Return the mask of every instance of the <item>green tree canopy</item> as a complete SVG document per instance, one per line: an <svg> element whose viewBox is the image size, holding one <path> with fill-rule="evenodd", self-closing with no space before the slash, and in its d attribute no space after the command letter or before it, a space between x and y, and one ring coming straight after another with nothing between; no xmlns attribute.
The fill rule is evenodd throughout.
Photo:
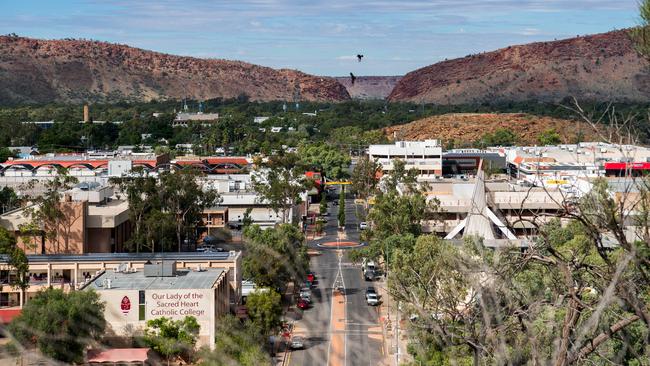
<svg viewBox="0 0 650 366"><path fill-rule="evenodd" d="M70 206L62 202L62 192L69 190L78 182L77 178L69 175L67 169L62 168L58 168L56 176L45 183L46 192L31 199L35 204L33 209L27 210L27 214L31 217L31 227L42 231L45 237L52 242L57 253L71 253L70 242L73 235L72 230L74 223L82 219L82 213Z"/></svg>
<svg viewBox="0 0 650 366"><path fill-rule="evenodd" d="M244 237L246 241L246 248L248 252L243 261L243 273L245 278L251 280L261 287L268 287L283 292L289 282L300 283L306 274L309 263L306 246L304 242L304 236L297 227L289 224L283 224L276 227L263 230L257 225L249 226L244 232Z"/></svg>
<svg viewBox="0 0 650 366"><path fill-rule="evenodd" d="M340 187L339 197L338 216L337 214L338 223L339 227L344 227L345 225L346 219L345 206L346 208L345 194L345 190L344 185Z"/></svg>
<svg viewBox="0 0 650 366"><path fill-rule="evenodd" d="M7 255L7 265L15 271L16 276L10 285L14 288L17 288L21 290L21 295L24 302L25 291L29 286L29 280L28 276L29 266L27 257L24 251L16 245L16 239L14 235L4 228L0 226L0 255Z"/></svg>
<svg viewBox="0 0 650 366"><path fill-rule="evenodd" d="M24 347L37 347L41 353L56 360L69 363L79 363L83 361L84 353L88 345L98 340L103 336L106 323L104 317L104 304L95 291L73 291L65 294L61 289L48 288L39 292L25 304L20 315L12 321L8 329Z"/></svg>
<svg viewBox="0 0 650 366"><path fill-rule="evenodd" d="M0 163L4 163L5 162L10 158L15 158L16 156L15 152L6 147L0 147Z"/></svg>
<svg viewBox="0 0 650 366"><path fill-rule="evenodd" d="M331 144L320 143L316 144L302 144L297 151L301 159L307 168L321 172L327 177L335 180L344 178L349 176L348 171L351 161L351 159L346 150L343 150Z"/></svg>
<svg viewBox="0 0 650 366"><path fill-rule="evenodd" d="M266 288L258 289L247 297L246 302L249 318L262 332L262 334L269 335L281 324L282 309L281 300L281 295L272 289Z"/></svg>
<svg viewBox="0 0 650 366"><path fill-rule="evenodd" d="M219 195L213 189L204 189L197 180L201 177L198 172L192 169L173 172L163 172L158 180L145 174L142 170L136 170L132 176L112 179L112 183L118 186L129 202L129 214L134 226L134 232L128 243L131 250L138 252L144 249L166 251L174 248L180 251L185 240L193 242L196 229L201 223L203 210L219 203Z"/></svg>
<svg viewBox="0 0 650 366"><path fill-rule="evenodd" d="M310 186L310 182L306 179L305 172L306 170L299 155L295 153L280 153L271 156L266 159L258 159L256 162L256 171L253 177L253 186L255 191L260 195L260 199L268 203L277 215L281 213L282 219L282 223L289 223L289 210L301 201L300 195L306 191Z"/></svg>
<svg viewBox="0 0 650 366"><path fill-rule="evenodd" d="M174 219L178 251L181 251L184 238L189 237L192 239L191 234L201 222L203 210L218 203L219 195L213 190L206 190L201 187L197 181L199 174L195 169L172 172L166 172L161 174L159 179L158 188L161 198L163 211L170 213Z"/></svg>
<svg viewBox="0 0 650 366"><path fill-rule="evenodd" d="M489 146L512 146L519 140L515 133L510 130L503 128L500 129L498 129L493 133L489 133L484 135L481 140L482 145Z"/></svg>
<svg viewBox="0 0 650 366"><path fill-rule="evenodd" d="M412 248L406 245L397 248L391 257L391 273L388 279L390 292L408 314L418 315L411 325L411 351L419 363L426 364L541 364L550 361L555 365L588 364L644 364L649 362L647 340L650 335L647 288L650 252L647 232L629 241L625 221L630 219L623 208L627 201L611 195L606 180L596 180L591 191L573 203L579 210L570 211L563 221L553 219L542 226L533 244L523 253L519 247L485 248L479 237L460 244L429 236L420 236ZM635 220L640 227L648 227L649 185L645 178L636 186L639 191Z"/></svg>
<svg viewBox="0 0 650 366"><path fill-rule="evenodd" d="M145 333L145 342L151 346L157 352L166 357L167 361L173 356L179 356L183 357L187 360L191 359L198 337L200 326L194 316L187 316L181 320L175 320L165 317L148 320L146 324Z"/></svg>
<svg viewBox="0 0 650 366"><path fill-rule="evenodd" d="M243 321L243 322L231 315L227 315L219 319L216 326L215 346L215 350L203 349L199 352L199 366L229 366L233 365L250 366L269 366L273 364L270 355L265 350L263 346L267 341L267 337L258 326L249 321Z"/></svg>
<svg viewBox="0 0 650 366"><path fill-rule="evenodd" d="M376 193L377 191L381 169L381 165L375 160L370 160L369 157L364 155L363 157L359 158L352 172L351 179L352 185L351 185L353 192L363 199L366 200L372 195Z"/></svg>
<svg viewBox="0 0 650 366"><path fill-rule="evenodd" d="M538 139L539 144L544 146L551 145L556 145L561 143L561 137L559 133L554 129L550 128L545 130L539 134Z"/></svg>

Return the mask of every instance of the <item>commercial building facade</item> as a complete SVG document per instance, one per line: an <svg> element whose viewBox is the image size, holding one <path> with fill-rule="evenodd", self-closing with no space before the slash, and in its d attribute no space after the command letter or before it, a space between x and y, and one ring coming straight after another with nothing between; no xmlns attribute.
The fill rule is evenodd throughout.
<svg viewBox="0 0 650 366"><path fill-rule="evenodd" d="M233 306L240 301L242 276L241 263L241 252L232 251L230 252L208 252L204 253L196 252L142 253L96 253L77 255L28 255L29 269L29 286L25 293L25 299L21 298L21 291L11 285L16 277L15 271L9 267L5 256L0 256L0 307L18 307L41 290L50 287L58 288L67 291L79 289L105 271L123 268L142 270L147 262L175 262L178 269L215 268L221 268L226 274L230 290L229 297Z"/></svg>
<svg viewBox="0 0 650 366"><path fill-rule="evenodd" d="M197 345L215 347L215 329L218 318L228 313L230 306L230 294L227 276L228 270L220 268L203 268L199 266L188 269L176 268L176 261L162 261L152 263L145 263L142 269L123 266L117 270L106 270L84 285L81 290L95 290L105 304L104 316L107 323L107 334L111 337L130 337L141 333L145 327L148 320L165 317L175 320L181 320L188 316L194 316L200 326Z"/></svg>
<svg viewBox="0 0 650 366"><path fill-rule="evenodd" d="M381 164L383 171L387 173L393 170L394 166L394 161L397 159L404 161L406 170L413 169L419 170L420 174L425 176L430 175L438 176L442 175L442 149L439 140L426 140L424 141L398 141L391 145L370 145L368 151L370 159L376 160Z"/></svg>

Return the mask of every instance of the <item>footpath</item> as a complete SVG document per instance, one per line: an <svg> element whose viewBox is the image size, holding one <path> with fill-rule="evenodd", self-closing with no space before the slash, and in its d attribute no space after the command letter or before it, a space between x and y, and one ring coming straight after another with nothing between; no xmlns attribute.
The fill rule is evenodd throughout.
<svg viewBox="0 0 650 366"><path fill-rule="evenodd" d="M404 320L403 314L399 313L395 302L390 297L387 290L387 280L383 276L382 279L376 282L376 287L381 299L381 303L379 307L379 320L382 325L383 338L384 342L384 349L386 352L387 365L396 365L403 364L413 360L407 351L408 340L407 336L406 321L402 320L398 321L398 316Z"/></svg>

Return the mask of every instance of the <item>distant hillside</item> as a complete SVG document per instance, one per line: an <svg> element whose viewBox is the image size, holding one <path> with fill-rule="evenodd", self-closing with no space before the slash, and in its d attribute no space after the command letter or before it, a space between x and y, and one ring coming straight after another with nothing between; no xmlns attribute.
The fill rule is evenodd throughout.
<svg viewBox="0 0 650 366"><path fill-rule="evenodd" d="M407 101L443 104L468 104L533 100L549 102L556 102L573 95L580 100L603 101L647 101L650 97L650 78L648 61L637 54L626 30L556 41L535 43L509 47L495 51L437 63L409 73L402 78L389 96L389 101Z"/></svg>
<svg viewBox="0 0 650 366"><path fill-rule="evenodd" d="M388 96L401 78L401 76L360 76L355 80L355 84L352 86L350 76L346 77L334 77L338 82L344 85L351 97L355 99L382 100Z"/></svg>
<svg viewBox="0 0 650 366"><path fill-rule="evenodd" d="M470 144L482 138L485 134L492 133L499 129L507 129L515 133L518 138L518 143L532 145L537 144L540 133L548 129L553 129L558 132L565 143L573 142L578 134L582 135L584 140L599 140L597 135L591 126L574 121L547 117L542 117L519 113L487 113L483 114L461 113L455 113L429 117L406 124L388 127L383 129L384 134L390 139L413 140L438 139L445 142L455 141L457 146L465 144Z"/></svg>
<svg viewBox="0 0 650 366"><path fill-rule="evenodd" d="M278 70L237 61L233 61L175 56L110 43L80 40L41 40L18 37L0 36L0 103L32 103L102 101L106 102L129 101L146 101L154 99L176 99L187 98L202 100L220 97L232 98L245 94L255 101L292 100L299 89L300 99L310 101L341 101L351 99L345 88L332 78L312 76L295 70Z"/></svg>

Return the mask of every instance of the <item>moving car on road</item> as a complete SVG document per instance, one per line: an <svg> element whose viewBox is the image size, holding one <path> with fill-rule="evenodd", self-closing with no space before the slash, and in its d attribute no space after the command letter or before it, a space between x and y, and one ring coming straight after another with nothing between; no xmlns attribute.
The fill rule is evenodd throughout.
<svg viewBox="0 0 650 366"><path fill-rule="evenodd" d="M305 345L304 338L301 336L293 336L290 343L290 348L293 349L300 349L304 348L304 343Z"/></svg>

